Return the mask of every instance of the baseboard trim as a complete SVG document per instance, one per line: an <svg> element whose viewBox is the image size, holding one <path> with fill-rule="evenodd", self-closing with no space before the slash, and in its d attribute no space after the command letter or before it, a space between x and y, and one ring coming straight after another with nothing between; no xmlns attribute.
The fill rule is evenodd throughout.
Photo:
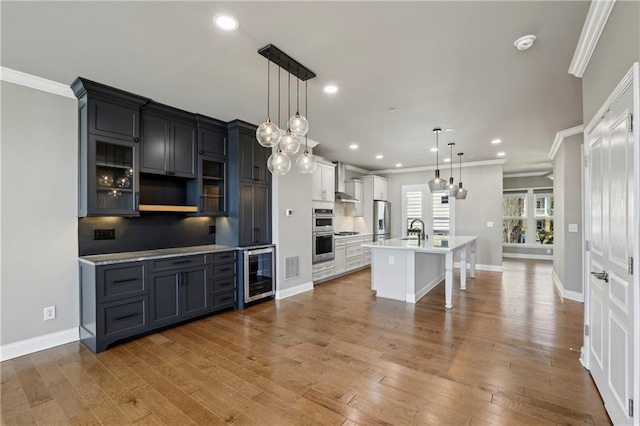
<svg viewBox="0 0 640 426"><path fill-rule="evenodd" d="M441 274L441 275L437 277L433 280L423 289L414 295L406 294L405 299L408 303L416 303L430 291L434 288L445 279L445 274Z"/></svg>
<svg viewBox="0 0 640 426"><path fill-rule="evenodd" d="M313 290L314 284L313 282L307 282L309 283L304 283L293 287L282 290L276 290L275 300L280 300L286 298L308 291Z"/></svg>
<svg viewBox="0 0 640 426"><path fill-rule="evenodd" d="M3 81L53 94L62 96L76 100L76 98L70 86L57 82L39 77L19 71L4 67L0 67L0 80Z"/></svg>
<svg viewBox="0 0 640 426"><path fill-rule="evenodd" d="M476 264L475 267L476 270L486 271L493 272L503 272L503 269L501 265ZM454 268L460 268L460 262L454 262ZM469 262L467 260L467 270L470 270L471 266Z"/></svg>
<svg viewBox="0 0 640 426"><path fill-rule="evenodd" d="M0 361L3 361L29 354L79 340L79 327L69 329L20 341L0 346Z"/></svg>
<svg viewBox="0 0 640 426"><path fill-rule="evenodd" d="M504 253L504 251L502 257L511 258L523 259L542 260L553 260L553 255L540 255L536 254L514 253Z"/></svg>
<svg viewBox="0 0 640 426"><path fill-rule="evenodd" d="M566 290L563 284L559 278L554 270L552 270L552 280L560 296L565 299L572 300L578 302L584 303L584 294L580 293L574 291Z"/></svg>

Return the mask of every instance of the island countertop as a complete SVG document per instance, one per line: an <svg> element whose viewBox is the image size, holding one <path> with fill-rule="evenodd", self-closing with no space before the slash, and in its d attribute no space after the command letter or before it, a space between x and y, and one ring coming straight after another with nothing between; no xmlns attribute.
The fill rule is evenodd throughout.
<svg viewBox="0 0 640 426"><path fill-rule="evenodd" d="M411 250L416 252L433 253L446 253L454 251L463 246L477 239L477 236L465 236L455 235L457 236L437 237L435 239L431 237L426 240L422 240L418 243L418 238L396 238L362 244L363 247L369 247L373 249L379 248L405 250Z"/></svg>

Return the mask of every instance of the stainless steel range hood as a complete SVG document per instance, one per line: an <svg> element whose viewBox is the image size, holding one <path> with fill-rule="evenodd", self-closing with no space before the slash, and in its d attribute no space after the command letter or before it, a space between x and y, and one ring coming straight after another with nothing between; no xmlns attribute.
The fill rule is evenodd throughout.
<svg viewBox="0 0 640 426"><path fill-rule="evenodd" d="M336 186L335 199L336 202L351 203L357 203L361 201L356 199L356 198L345 192L345 167L344 163L340 162L336 162L337 165L335 169L335 182Z"/></svg>

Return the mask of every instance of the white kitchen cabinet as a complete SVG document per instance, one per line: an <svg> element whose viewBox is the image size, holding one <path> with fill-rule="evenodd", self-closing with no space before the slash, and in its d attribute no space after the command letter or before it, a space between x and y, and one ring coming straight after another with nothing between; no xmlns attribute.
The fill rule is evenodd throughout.
<svg viewBox="0 0 640 426"><path fill-rule="evenodd" d="M333 202L335 199L335 165L330 163L318 162L317 166L312 176L312 199L315 201L328 201Z"/></svg>
<svg viewBox="0 0 640 426"><path fill-rule="evenodd" d="M348 203L346 206L347 215L350 216L362 217L364 214L364 186L362 181L357 179L353 179L345 182L345 192L360 201L356 203Z"/></svg>
<svg viewBox="0 0 640 426"><path fill-rule="evenodd" d="M345 246L340 247L336 246L335 248L334 269L334 273L337 275L346 272L345 263Z"/></svg>
<svg viewBox="0 0 640 426"><path fill-rule="evenodd" d="M379 200L388 201L388 180L380 177L374 176L373 179L373 200Z"/></svg>

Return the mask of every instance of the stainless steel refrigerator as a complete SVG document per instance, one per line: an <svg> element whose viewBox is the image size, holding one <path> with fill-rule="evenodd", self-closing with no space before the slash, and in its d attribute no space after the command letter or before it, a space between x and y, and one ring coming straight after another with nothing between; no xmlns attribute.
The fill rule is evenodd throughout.
<svg viewBox="0 0 640 426"><path fill-rule="evenodd" d="M388 239L390 238L390 203L386 201L374 200L373 203L373 240L378 241Z"/></svg>

